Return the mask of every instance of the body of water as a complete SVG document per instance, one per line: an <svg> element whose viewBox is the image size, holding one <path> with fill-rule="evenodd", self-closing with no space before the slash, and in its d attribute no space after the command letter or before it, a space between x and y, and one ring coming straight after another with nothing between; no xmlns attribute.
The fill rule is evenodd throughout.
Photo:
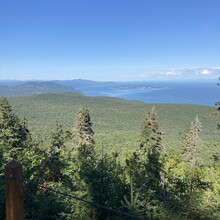
<svg viewBox="0 0 220 220"><path fill-rule="evenodd" d="M142 101L146 103L170 103L189 104L193 104L213 106L215 105L215 102L220 101L220 86L217 86L217 82L206 82L201 82L103 82L89 85L85 86L80 86L76 88L84 94L88 96L105 96L121 98L131 100L138 100Z"/></svg>

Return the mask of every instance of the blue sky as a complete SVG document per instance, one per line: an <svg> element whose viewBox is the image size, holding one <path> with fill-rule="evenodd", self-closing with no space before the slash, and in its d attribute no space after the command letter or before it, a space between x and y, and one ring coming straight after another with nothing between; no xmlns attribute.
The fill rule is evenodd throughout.
<svg viewBox="0 0 220 220"><path fill-rule="evenodd" d="M220 74L220 0L214 0L18 0L0 0L0 79L19 79L23 80L30 79L74 79L78 78L98 80L136 80L159 79L208 78L217 78Z"/></svg>

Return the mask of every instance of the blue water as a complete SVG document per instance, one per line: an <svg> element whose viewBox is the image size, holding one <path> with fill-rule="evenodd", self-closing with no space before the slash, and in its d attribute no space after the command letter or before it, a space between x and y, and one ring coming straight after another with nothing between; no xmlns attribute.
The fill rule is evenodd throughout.
<svg viewBox="0 0 220 220"><path fill-rule="evenodd" d="M84 86L80 86L76 88L82 92L82 93L88 96L103 96L116 97L131 100L138 100L142 101L146 103L167 103L190 104L196 104L201 105L214 106L216 101L220 101L220 86L217 86L215 81L209 82L199 81L201 82L105 82Z"/></svg>

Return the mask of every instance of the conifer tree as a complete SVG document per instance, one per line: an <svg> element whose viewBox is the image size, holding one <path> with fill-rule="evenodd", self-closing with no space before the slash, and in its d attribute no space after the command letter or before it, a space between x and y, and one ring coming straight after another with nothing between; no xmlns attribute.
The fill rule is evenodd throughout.
<svg viewBox="0 0 220 220"><path fill-rule="evenodd" d="M74 120L72 132L72 136L73 138L70 144L72 148L69 155L69 163L68 170L70 178L71 176L73 186L72 187L75 192L79 197L83 197L90 201L93 199L92 190L92 186L94 182L96 162L96 155L94 147L94 133L92 129L92 124L88 108L81 107L74 115ZM93 219L94 213L95 213L94 209L78 202L74 202L74 207L71 211L71 218L75 220L78 216L81 219Z"/></svg>
<svg viewBox="0 0 220 220"><path fill-rule="evenodd" d="M150 111L146 112L140 127L140 138L139 143L140 149L139 153L134 152L130 158L126 160L126 170L129 177L130 188L130 192L124 198L123 203L125 207L129 209L131 213L135 213L141 216L154 219L157 219L158 215L160 211L159 207L161 196L161 175L162 169L161 156L163 148L162 147L162 143L161 132L160 132L158 119L154 106Z"/></svg>
<svg viewBox="0 0 220 220"><path fill-rule="evenodd" d="M95 144L94 137L94 133L92 129L92 124L88 109L83 107L78 110L79 111L75 114L74 121L73 134L74 142L74 146L75 150L74 155L76 159L77 163L78 169L80 169L80 175L86 178L90 175L90 171L94 169L94 165L96 156L95 157L94 142Z"/></svg>
<svg viewBox="0 0 220 220"><path fill-rule="evenodd" d="M141 124L141 131L140 148L142 155L146 155L146 167L148 178L149 184L153 189L158 190L160 185L161 177L160 173L162 168L162 164L161 163L160 158L162 151L162 144L161 133L159 129L159 124L157 115L154 106L150 111L145 113L145 116Z"/></svg>
<svg viewBox="0 0 220 220"><path fill-rule="evenodd" d="M74 119L73 132L75 145L85 145L88 147L90 147L94 145L94 133L92 129L92 123L90 117L89 111L87 108L83 107L78 110L78 111L75 115Z"/></svg>
<svg viewBox="0 0 220 220"><path fill-rule="evenodd" d="M199 133L201 132L201 128L202 126L200 121L199 120L198 116L196 116L195 120L188 126L186 127L185 134L184 142L185 142L183 149L183 154L185 159L186 165L186 172L185 170L186 176L186 197L187 195L186 202L187 202L186 207L186 214L187 220L189 220L193 219L193 208L194 206L193 201L193 197L195 189L199 189L203 187L203 184L200 179L200 176L197 175L198 159L198 149L200 145Z"/></svg>
<svg viewBox="0 0 220 220"><path fill-rule="evenodd" d="M27 126L26 119L22 120L19 119L16 115L12 113L12 109L7 99L5 98L1 98L0 101L0 148L2 152L3 156L5 162L11 160L11 159L15 159L19 160L22 155L22 151L23 151L27 143L27 141L31 139L31 136Z"/></svg>
<svg viewBox="0 0 220 220"><path fill-rule="evenodd" d="M199 145L200 143L199 144L200 139L199 138L199 134L201 131L202 125L197 115L195 119L191 124L186 127L185 134L184 142L185 142L183 150L183 152L186 162L191 166L195 166L198 158L197 157Z"/></svg>
<svg viewBox="0 0 220 220"><path fill-rule="evenodd" d="M47 155L45 160L44 163L45 168L44 172L46 176L44 176L45 180L47 181L60 182L62 179L63 178L62 171L64 169L65 165L64 158L62 158L61 151L65 149L66 134L63 129L61 125L57 125L56 128L55 132L52 134L52 138L50 147L48 149Z"/></svg>
<svg viewBox="0 0 220 220"><path fill-rule="evenodd" d="M23 175L28 179L33 173L33 167L37 167L36 162L39 158L35 154L32 143L31 135L28 128L26 119L21 120L19 117L12 112L12 108L7 99L5 98L0 98L0 155L1 159L0 164L0 177L3 172L3 168L10 160L14 159L23 164ZM32 208L33 200L29 199L31 200L25 202L26 213L30 212L28 206ZM30 186L25 186L24 193L26 193L28 187ZM0 201L0 206L4 206L4 202ZM1 196L3 194L0 192ZM1 209L2 211L2 207L0 207ZM1 220L1 214L0 217Z"/></svg>

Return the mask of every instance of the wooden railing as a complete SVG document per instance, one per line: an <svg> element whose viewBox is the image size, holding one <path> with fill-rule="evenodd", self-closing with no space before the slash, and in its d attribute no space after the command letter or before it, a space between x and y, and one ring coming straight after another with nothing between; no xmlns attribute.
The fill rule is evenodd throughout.
<svg viewBox="0 0 220 220"><path fill-rule="evenodd" d="M23 220L24 218L24 213L23 194L23 182L21 178L16 178L22 176L22 165L17 162L13 160L7 164L5 168L5 176L6 196L6 220Z"/></svg>

